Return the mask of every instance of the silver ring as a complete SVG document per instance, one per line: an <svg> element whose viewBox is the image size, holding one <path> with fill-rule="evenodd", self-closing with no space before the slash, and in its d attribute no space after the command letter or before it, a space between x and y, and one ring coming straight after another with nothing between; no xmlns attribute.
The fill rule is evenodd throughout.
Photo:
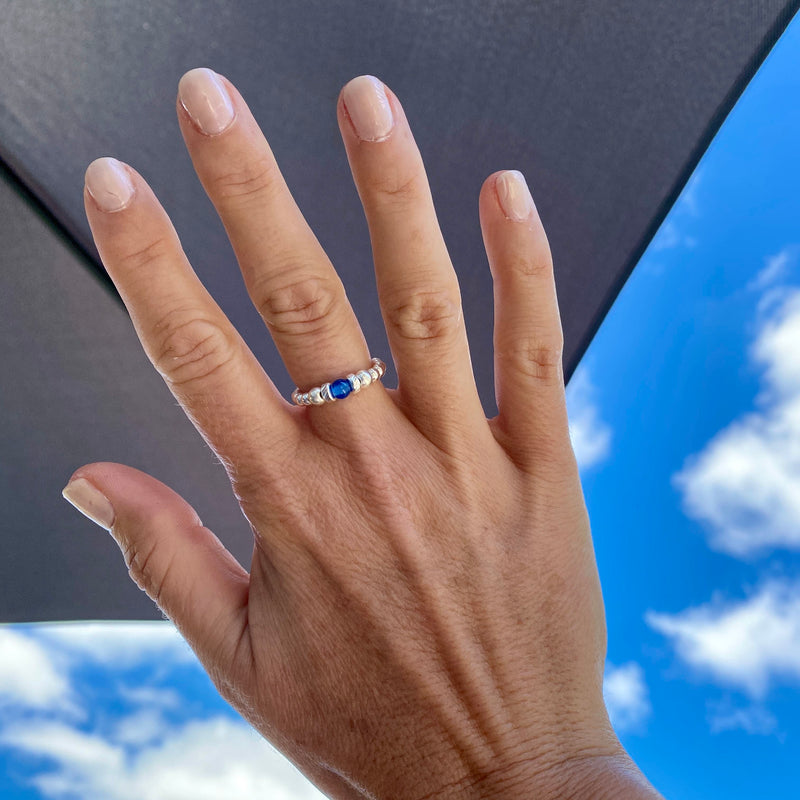
<svg viewBox="0 0 800 800"><path fill-rule="evenodd" d="M370 384L381 380L386 370L386 365L378 358L372 358L369 367L356 373L349 374L345 377L328 382L302 393L298 387L292 393L292 401L298 405L320 405L327 402L334 402L356 393Z"/></svg>

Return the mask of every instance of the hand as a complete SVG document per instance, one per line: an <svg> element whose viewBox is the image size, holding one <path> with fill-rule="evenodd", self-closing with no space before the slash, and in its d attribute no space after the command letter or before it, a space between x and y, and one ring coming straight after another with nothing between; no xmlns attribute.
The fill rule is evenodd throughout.
<svg viewBox="0 0 800 800"><path fill-rule="evenodd" d="M479 195L480 220L495 291L495 373L499 415L487 421L474 384L457 279L439 228L423 164L398 98L378 81L362 75L346 85L336 106L339 126L370 231L379 297L398 380L396 391L377 382L338 402L299 407L282 398L249 348L192 271L169 218L140 174L122 163L100 158L86 170L85 209L102 261L124 300L145 351L193 423L224 464L255 539L251 570L248 574L183 499L156 478L124 465L98 462L75 471L76 487L102 495L72 495L76 503L114 534L134 580L178 627L226 700L327 794L335 798L658 797L622 748L609 722L601 693L607 634L587 512L568 431L562 367L562 337L549 244L526 186L502 171L488 176ZM246 286L300 390L367 368L371 354L334 268L295 203L260 128L234 85L208 69L187 72L179 84L178 119L193 164L230 237Z"/></svg>

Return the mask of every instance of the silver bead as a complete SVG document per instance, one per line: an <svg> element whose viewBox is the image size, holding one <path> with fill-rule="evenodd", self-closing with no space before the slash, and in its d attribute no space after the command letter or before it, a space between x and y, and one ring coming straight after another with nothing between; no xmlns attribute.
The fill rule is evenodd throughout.
<svg viewBox="0 0 800 800"><path fill-rule="evenodd" d="M320 392L321 402L335 402L336 398L333 397L330 393L330 383L326 382L320 387Z"/></svg>
<svg viewBox="0 0 800 800"><path fill-rule="evenodd" d="M380 379L380 375L377 370L373 367L368 370L373 382L375 382L379 380Z"/></svg>
<svg viewBox="0 0 800 800"><path fill-rule="evenodd" d="M369 386L372 382L372 378L367 370L362 370L357 373L357 376L362 386Z"/></svg>
<svg viewBox="0 0 800 800"><path fill-rule="evenodd" d="M360 380L356 374L349 374L346 379L350 382L352 389L352 393L357 393L361 389L361 385Z"/></svg>
<svg viewBox="0 0 800 800"><path fill-rule="evenodd" d="M324 401L321 396L321 391L319 387L315 387L309 391L309 399L311 403L315 405L321 405Z"/></svg>

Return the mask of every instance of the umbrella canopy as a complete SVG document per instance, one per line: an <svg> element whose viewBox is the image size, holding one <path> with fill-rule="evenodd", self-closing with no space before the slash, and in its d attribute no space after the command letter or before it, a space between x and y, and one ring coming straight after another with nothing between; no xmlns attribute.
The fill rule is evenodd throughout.
<svg viewBox="0 0 800 800"><path fill-rule="evenodd" d="M385 81L400 98L425 161L439 220L460 281L475 374L487 416L495 415L492 368L492 286L478 220L480 184L496 169L520 169L528 179L551 245L565 341L564 368L568 380L624 283L730 109L799 6L798 0L623 0L483 3L374 0L368 3L199 2L61 3L34 0L6 7L0 26L0 158L0 238L4 260L0 283L0 496L3 556L0 560L0 621L160 618L160 610L128 579L115 542L65 504L60 492L74 468L93 461L119 461L150 473L187 498L243 565L249 566L253 535L233 496L225 470L181 410L142 350L129 317L97 255L82 206L83 171L93 159L109 154L133 165L149 182L173 220L194 269L287 398L294 387L244 287L227 237L191 166L174 114L178 80L187 69L206 65L234 81L258 119L303 213L340 274L373 353L391 362L374 286L368 231L336 122L335 105L340 88L354 76L370 72Z"/></svg>

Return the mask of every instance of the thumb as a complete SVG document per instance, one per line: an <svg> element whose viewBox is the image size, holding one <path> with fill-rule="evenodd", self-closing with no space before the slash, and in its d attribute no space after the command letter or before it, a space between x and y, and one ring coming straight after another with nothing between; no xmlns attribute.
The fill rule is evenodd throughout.
<svg viewBox="0 0 800 800"><path fill-rule="evenodd" d="M121 549L131 577L173 622L203 663L223 668L233 664L236 647L247 624L249 574L211 531L205 527L193 507L168 486L142 471L118 463L98 462L78 468L61 494L80 511L110 532Z"/></svg>

